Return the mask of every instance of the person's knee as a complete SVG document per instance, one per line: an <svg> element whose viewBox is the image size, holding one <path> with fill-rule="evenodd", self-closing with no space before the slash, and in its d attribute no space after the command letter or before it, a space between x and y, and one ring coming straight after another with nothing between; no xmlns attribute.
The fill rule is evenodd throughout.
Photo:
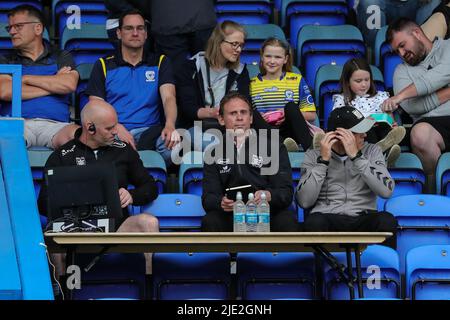
<svg viewBox="0 0 450 320"><path fill-rule="evenodd" d="M78 125L70 124L66 126L65 126L54 135L51 142L53 149L55 149L63 145L74 138L75 134L75 132L79 127Z"/></svg>
<svg viewBox="0 0 450 320"><path fill-rule="evenodd" d="M324 231L328 231L328 221L325 215L321 214L310 214L305 220L303 227L304 231L309 232Z"/></svg>
<svg viewBox="0 0 450 320"><path fill-rule="evenodd" d="M432 142L432 138L430 134L430 125L426 123L419 123L412 128L410 136L411 147L414 149L422 151L426 150L430 147Z"/></svg>
<svg viewBox="0 0 450 320"><path fill-rule="evenodd" d="M146 213L143 213L136 216L137 221L136 222L141 232L158 232L159 230L159 222L157 218L150 214Z"/></svg>
<svg viewBox="0 0 450 320"><path fill-rule="evenodd" d="M395 234L397 230L398 223L396 219L391 213L387 212L379 212L377 215L378 222L378 226L377 231L382 232L392 232L395 236Z"/></svg>

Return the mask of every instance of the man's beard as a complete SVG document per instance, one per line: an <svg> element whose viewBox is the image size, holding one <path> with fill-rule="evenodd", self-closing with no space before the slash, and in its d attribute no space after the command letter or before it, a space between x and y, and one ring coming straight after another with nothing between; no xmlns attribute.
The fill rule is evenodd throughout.
<svg viewBox="0 0 450 320"><path fill-rule="evenodd" d="M426 52L424 44L418 41L417 40L417 45L414 51L409 51L412 52L414 54L411 59L406 60L407 63L412 66L416 66L422 62L425 58L426 56Z"/></svg>

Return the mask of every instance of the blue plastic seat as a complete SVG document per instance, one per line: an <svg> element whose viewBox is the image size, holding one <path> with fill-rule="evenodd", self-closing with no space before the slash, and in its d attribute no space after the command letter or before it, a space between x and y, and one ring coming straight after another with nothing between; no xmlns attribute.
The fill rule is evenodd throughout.
<svg viewBox="0 0 450 320"><path fill-rule="evenodd" d="M336 65L342 65L351 58L365 57L366 47L364 43L362 35L358 28L352 25L324 26L306 25L300 31L296 40L298 44L296 52L297 63L303 71L303 74L310 88L315 88L315 81L317 72L321 66L329 64Z"/></svg>
<svg viewBox="0 0 450 320"><path fill-rule="evenodd" d="M143 150L138 152L140 157L143 163L144 167L148 170L149 174L151 174L155 181L158 189L158 193L161 194L165 192L166 185L167 181L167 171L165 163L162 157L158 152L151 150Z"/></svg>
<svg viewBox="0 0 450 320"><path fill-rule="evenodd" d="M98 0L78 1L68 0L52 0L52 17L55 29L55 35L60 39L66 26L68 19L72 17L77 11L79 9L80 16L79 22L82 24L99 24L105 26L107 16L107 12L104 1Z"/></svg>
<svg viewBox="0 0 450 320"><path fill-rule="evenodd" d="M203 156L202 152L197 151L193 151L183 156L183 161L180 166L179 173L179 190L184 193L193 194L200 196L202 195L203 165Z"/></svg>
<svg viewBox="0 0 450 320"><path fill-rule="evenodd" d="M149 204L141 207L141 212L147 212L152 214L158 218L161 231L198 231L201 226L201 218L205 215L200 196L191 194L160 194L157 199L156 199Z"/></svg>
<svg viewBox="0 0 450 320"><path fill-rule="evenodd" d="M332 99L333 95L342 92L339 83L343 68L343 65L336 65L328 64L320 67L317 71L314 92L315 102L321 125L325 130L327 127L327 122L329 115L333 108L333 101ZM376 66L371 66L371 69L373 77L377 90L383 91L385 90L383 77L380 70Z"/></svg>
<svg viewBox="0 0 450 320"><path fill-rule="evenodd" d="M77 300L99 299L103 298L140 299L145 299L145 261L144 254L140 253L127 254L121 253L112 253L102 255L97 263L87 272L83 270L92 260L96 256L89 254L77 254L75 262L81 269L81 289L73 291L73 298Z"/></svg>
<svg viewBox="0 0 450 320"><path fill-rule="evenodd" d="M385 206L385 210L393 214L398 221L399 226L397 233L397 251L400 257L400 266L403 275L405 268L405 258L409 250L419 246L435 244L450 244L450 198L438 195L420 194L415 195L407 195L395 197L388 200Z"/></svg>
<svg viewBox="0 0 450 320"><path fill-rule="evenodd" d="M294 194L293 202L289 208L292 211L297 212L297 217L299 222L304 222L304 210L296 203L295 196L296 189L301 177L301 166L304 160L304 156L305 156L304 152L289 152L288 154L292 170L292 174Z"/></svg>
<svg viewBox="0 0 450 320"><path fill-rule="evenodd" d="M221 22L225 20L231 20L241 24L265 24L270 23L272 12L272 3L268 0L218 0L215 6L218 22Z"/></svg>
<svg viewBox="0 0 450 320"><path fill-rule="evenodd" d="M313 299L315 294L314 289L315 282L314 269L314 255L311 253L293 253L289 252L277 253L265 253L238 253L236 259L237 267L238 289L239 295L245 300L291 299Z"/></svg>
<svg viewBox="0 0 450 320"><path fill-rule="evenodd" d="M113 45L109 41L104 24L92 24L86 23L81 25L81 29L71 29L65 28L63 31L60 43L60 48L71 52L76 65L87 63L94 63L101 57L110 54L114 51Z"/></svg>
<svg viewBox="0 0 450 320"><path fill-rule="evenodd" d="M345 0L282 0L281 19L281 26L289 30L289 34L293 48L297 49L297 41L298 34L302 27L306 25L342 25L346 23L348 12L349 9Z"/></svg>
<svg viewBox="0 0 450 320"><path fill-rule="evenodd" d="M88 63L82 64L76 67L80 77L78 83L77 88L75 92L74 107L75 105L75 118L80 120L80 113L83 108L89 101L89 96L85 93L88 83L94 64Z"/></svg>
<svg viewBox="0 0 450 320"><path fill-rule="evenodd" d="M386 89L392 91L393 85L393 76L396 68L398 64L402 63L401 58L394 52L393 52L391 47L386 41L386 33L388 26L384 26L377 32L375 40L374 52L375 58L375 64L382 70L385 81Z"/></svg>
<svg viewBox="0 0 450 320"><path fill-rule="evenodd" d="M437 194L441 194L446 196L450 196L450 189L448 185L450 181L450 152L449 152L442 154L438 161L436 169L436 192Z"/></svg>
<svg viewBox="0 0 450 320"><path fill-rule="evenodd" d="M154 297L159 300L211 299L219 299L217 300L229 299L230 295L230 255L227 253L155 253L153 256L153 283Z"/></svg>
<svg viewBox="0 0 450 320"><path fill-rule="evenodd" d="M401 280L399 262L399 257L396 251L389 247L378 245L370 245L361 253L361 263L363 282L363 290L365 298L382 299L393 299L400 298L401 292ZM350 299L348 286L345 284L337 273L326 264L324 267L324 281L326 296L327 300L346 300ZM333 253L340 263L346 265L346 257L345 253ZM352 255L353 276L356 277L356 270L354 256ZM379 280L379 283L374 282ZM358 285L354 283L355 287ZM357 291L356 296L358 297Z"/></svg>
<svg viewBox="0 0 450 320"><path fill-rule="evenodd" d="M406 257L406 276L407 296L414 300L450 300L450 245L429 245L415 248L410 250Z"/></svg>
<svg viewBox="0 0 450 320"><path fill-rule="evenodd" d="M422 194L426 178L422 166L420 159L415 154L411 153L402 152L396 162L394 167L389 168L390 173L395 182L395 187L391 198L403 195ZM382 198L378 197L377 205L379 211L383 211L387 200Z"/></svg>
<svg viewBox="0 0 450 320"><path fill-rule="evenodd" d="M275 37L279 39L285 40L286 38L282 29L278 25L270 24L263 24L261 25L244 25L244 28L247 35L244 49L241 54L240 58L240 62L250 64L255 63L259 63L260 57L260 49L262 44L267 38L271 37Z"/></svg>

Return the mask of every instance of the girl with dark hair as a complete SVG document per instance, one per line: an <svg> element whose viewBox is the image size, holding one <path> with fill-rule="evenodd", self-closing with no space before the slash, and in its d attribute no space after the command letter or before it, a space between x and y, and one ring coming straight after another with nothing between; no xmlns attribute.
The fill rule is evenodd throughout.
<svg viewBox="0 0 450 320"><path fill-rule="evenodd" d="M345 106L350 106L357 109L366 117L373 117L378 122L367 134L367 141L379 145L383 152L389 151L387 155L387 162L388 166L392 166L400 155L400 148L398 145L403 139L406 133L405 128L396 124L392 114L383 113L381 109L381 104L390 97L386 91L377 91L370 67L366 60L361 58L354 58L347 61L344 65L340 80L340 84L342 93L333 96L333 109Z"/></svg>

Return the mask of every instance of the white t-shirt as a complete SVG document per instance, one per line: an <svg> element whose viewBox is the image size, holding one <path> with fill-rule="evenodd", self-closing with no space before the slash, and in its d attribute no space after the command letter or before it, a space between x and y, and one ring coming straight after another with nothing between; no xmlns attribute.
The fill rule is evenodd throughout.
<svg viewBox="0 0 450 320"><path fill-rule="evenodd" d="M389 93L384 91L378 91L375 96L371 97L368 95L362 96L358 96L353 100L351 102L351 106L358 110L366 117L374 113L382 113L381 105L385 100L389 98ZM333 97L333 109L345 106L344 98L342 94L334 94Z"/></svg>

